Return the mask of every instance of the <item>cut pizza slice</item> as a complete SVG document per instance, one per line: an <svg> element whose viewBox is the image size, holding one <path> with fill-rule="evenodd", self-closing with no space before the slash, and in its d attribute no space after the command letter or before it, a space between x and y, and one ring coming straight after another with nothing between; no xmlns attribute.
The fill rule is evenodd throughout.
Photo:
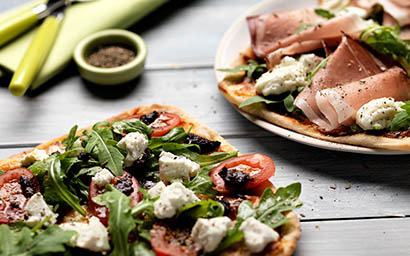
<svg viewBox="0 0 410 256"><path fill-rule="evenodd" d="M299 220L292 210L299 207L300 184L296 183L276 190L268 179L275 173L274 162L263 154L238 155L238 151L214 131L179 108L156 104L130 110L81 130L74 126L69 134L39 145L33 149L0 161L0 169L4 172L0 177L0 252L4 255L28 254L32 255L65 253L127 255L200 255L204 253L218 255L292 255L301 232Z"/></svg>

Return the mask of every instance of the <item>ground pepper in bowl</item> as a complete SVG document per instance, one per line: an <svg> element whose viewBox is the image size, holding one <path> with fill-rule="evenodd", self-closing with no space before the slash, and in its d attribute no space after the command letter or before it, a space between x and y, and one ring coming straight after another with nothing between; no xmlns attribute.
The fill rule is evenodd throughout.
<svg viewBox="0 0 410 256"><path fill-rule="evenodd" d="M112 68L121 66L126 64L132 61L136 56L136 52L123 45L102 45L97 48L93 51L91 53L86 59L87 63L96 67L105 68Z"/></svg>

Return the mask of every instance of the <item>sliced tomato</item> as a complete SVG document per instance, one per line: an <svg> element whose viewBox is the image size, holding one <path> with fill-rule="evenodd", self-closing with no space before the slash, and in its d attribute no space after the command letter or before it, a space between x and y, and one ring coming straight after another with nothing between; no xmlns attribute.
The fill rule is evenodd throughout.
<svg viewBox="0 0 410 256"><path fill-rule="evenodd" d="M105 192L105 187L98 186L92 180L89 187L89 200L90 210L93 215L99 218L102 223L106 226L108 225L109 210L107 207L96 204L92 199L94 197ZM132 183L131 188L132 186L133 192L129 196L131 199L131 207L134 207L138 202L142 200L142 195L139 191L139 184L137 180L132 176L128 173L124 171L123 175L119 178L115 178L109 183L115 186L117 184L118 180L123 178L127 176L131 179Z"/></svg>
<svg viewBox="0 0 410 256"><path fill-rule="evenodd" d="M198 253L198 249L193 246L188 246L180 244L179 241L186 241L186 239L174 239L172 238L174 234L167 233L167 228L163 226L158 225L154 225L150 233L150 239L151 245L153 249L157 256L196 256Z"/></svg>
<svg viewBox="0 0 410 256"><path fill-rule="evenodd" d="M31 195L40 191L40 187L37 179L35 175L29 170L25 168L15 168L17 169L10 170L0 176L0 224L6 224L11 222L20 221L24 219L25 212L24 209L25 204Z"/></svg>
<svg viewBox="0 0 410 256"><path fill-rule="evenodd" d="M273 160L267 156L262 154L250 154L248 155L244 155L229 159L219 164L210 174L213 181L216 187L216 190L222 193L228 193L233 191L239 188L234 188L230 187L225 184L225 180L221 177L220 173L224 168L240 171L246 173L250 178L242 189L247 190L253 189L269 179L275 172L275 166Z"/></svg>
<svg viewBox="0 0 410 256"><path fill-rule="evenodd" d="M177 126L181 123L181 120L179 116L174 114L168 113L160 113L159 117L152 123L148 126L151 128L152 132L151 137L158 137L164 135L170 131L173 128Z"/></svg>

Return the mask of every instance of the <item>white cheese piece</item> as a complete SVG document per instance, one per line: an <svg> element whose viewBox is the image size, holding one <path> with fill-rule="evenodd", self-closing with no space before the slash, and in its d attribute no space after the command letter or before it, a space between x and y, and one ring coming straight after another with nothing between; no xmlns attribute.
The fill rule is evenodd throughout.
<svg viewBox="0 0 410 256"><path fill-rule="evenodd" d="M133 162L139 158L148 146L148 140L145 135L139 132L131 132L133 133L129 133L118 142L117 145L118 147L126 150L127 151L127 155L125 161L125 165L126 167L131 166Z"/></svg>
<svg viewBox="0 0 410 256"><path fill-rule="evenodd" d="M168 125L166 121L170 120L171 118L165 115L160 115L154 122L148 125L149 128L154 129L158 129L166 127Z"/></svg>
<svg viewBox="0 0 410 256"><path fill-rule="evenodd" d="M161 192L163 191L166 186L165 185L162 181L160 181L147 191L148 195L152 198L154 198L160 196Z"/></svg>
<svg viewBox="0 0 410 256"><path fill-rule="evenodd" d="M277 95L281 94L285 92L291 92L295 91L298 87L307 85L307 74L313 70L320 62L323 59L312 54L301 55L299 61L292 57L286 56L281 60L280 64L276 65L272 70L263 74L256 82L255 89L256 87L257 92L262 94L265 96L273 95Z"/></svg>
<svg viewBox="0 0 410 256"><path fill-rule="evenodd" d="M60 153L61 154L65 152L65 147L62 145L51 145L47 150L48 155L50 155L56 152Z"/></svg>
<svg viewBox="0 0 410 256"><path fill-rule="evenodd" d="M196 243L200 244L206 253L211 252L216 249L219 244L225 236L228 228L232 226L232 222L229 218L225 216L226 217L218 217L210 219L199 218L196 222L191 232L191 236Z"/></svg>
<svg viewBox="0 0 410 256"><path fill-rule="evenodd" d="M70 230L75 231L79 234L73 237L72 243L76 246L82 248L87 249L91 251L98 252L106 251L110 250L110 246L108 236L108 232L106 228L100 221L98 218L93 216L89 219L89 223L79 222L75 222L65 223L58 225L64 230Z"/></svg>
<svg viewBox="0 0 410 256"><path fill-rule="evenodd" d="M353 6L349 6L350 2L350 0L322 0L319 8L327 10L337 16L341 16L353 13L357 14L358 16L363 18L367 16L368 12L367 10L357 7Z"/></svg>
<svg viewBox="0 0 410 256"><path fill-rule="evenodd" d="M185 206L193 203L199 201L199 199L194 193L194 192L187 188L179 182L175 182L170 185L164 188L161 193L159 199L154 202L154 213L157 218L162 219L171 218L176 214L177 210Z"/></svg>
<svg viewBox="0 0 410 256"><path fill-rule="evenodd" d="M114 175L107 169L105 168L103 169L95 174L96 175L92 177L92 181L99 186L105 186L105 185L110 183L114 178Z"/></svg>
<svg viewBox="0 0 410 256"><path fill-rule="evenodd" d="M36 161L40 161L45 160L49 156L45 150L34 149L34 150L26 154L22 157L21 162L22 166L29 166L35 162Z"/></svg>
<svg viewBox="0 0 410 256"><path fill-rule="evenodd" d="M182 179L185 181L189 181L190 177L194 177L198 173L200 168L199 164L196 163L182 156L177 156L171 153L163 151L160 155L159 162L159 168L160 176L161 180L167 183L173 179Z"/></svg>
<svg viewBox="0 0 410 256"><path fill-rule="evenodd" d="M45 202L43 197L40 192L37 192L28 200L25 206L25 208L27 219L24 221L26 222L28 226L33 227L46 219L49 215L53 216L43 225L47 226L56 223L58 215L51 210L51 206L47 205L47 203Z"/></svg>
<svg viewBox="0 0 410 256"><path fill-rule="evenodd" d="M357 111L356 116L356 122L362 129L367 130L380 129L384 129L389 127L395 115L402 110L401 107L405 103L397 100L397 102L392 98L388 98L384 97L384 98L375 99L365 104Z"/></svg>
<svg viewBox="0 0 410 256"><path fill-rule="evenodd" d="M279 240L279 234L274 230L268 226L255 219L254 217L250 217L243 222L239 228L244 234L245 243L246 245L252 253L257 253L263 251L267 244L271 242Z"/></svg>

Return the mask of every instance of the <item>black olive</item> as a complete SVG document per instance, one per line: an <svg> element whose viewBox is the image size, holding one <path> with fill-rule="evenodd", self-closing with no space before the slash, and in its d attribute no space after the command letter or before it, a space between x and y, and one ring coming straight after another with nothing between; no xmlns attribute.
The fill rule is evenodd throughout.
<svg viewBox="0 0 410 256"><path fill-rule="evenodd" d="M202 155L203 154L209 153L214 151L219 147L221 143L218 141L212 141L197 135L192 133L189 133L186 139L186 143L191 144L196 144L200 147Z"/></svg>
<svg viewBox="0 0 410 256"><path fill-rule="evenodd" d="M249 177L250 176L246 173L241 171L237 171L234 169L228 169L225 167L223 167L219 174L222 178L224 181L226 186L234 188L242 188L246 185L248 181L252 181L253 179Z"/></svg>
<svg viewBox="0 0 410 256"><path fill-rule="evenodd" d="M132 185L132 177L128 173L121 177L120 177L115 185L115 188L119 190L121 192L128 196L134 191Z"/></svg>
<svg viewBox="0 0 410 256"><path fill-rule="evenodd" d="M147 125L151 124L152 123L159 117L159 113L156 111L154 111L151 113L143 115L140 117L140 121L141 121Z"/></svg>
<svg viewBox="0 0 410 256"><path fill-rule="evenodd" d="M19 183L22 188L24 196L27 198L29 198L34 195L35 191L36 183L35 185L34 177L30 178L26 176L21 176L19 180Z"/></svg>

